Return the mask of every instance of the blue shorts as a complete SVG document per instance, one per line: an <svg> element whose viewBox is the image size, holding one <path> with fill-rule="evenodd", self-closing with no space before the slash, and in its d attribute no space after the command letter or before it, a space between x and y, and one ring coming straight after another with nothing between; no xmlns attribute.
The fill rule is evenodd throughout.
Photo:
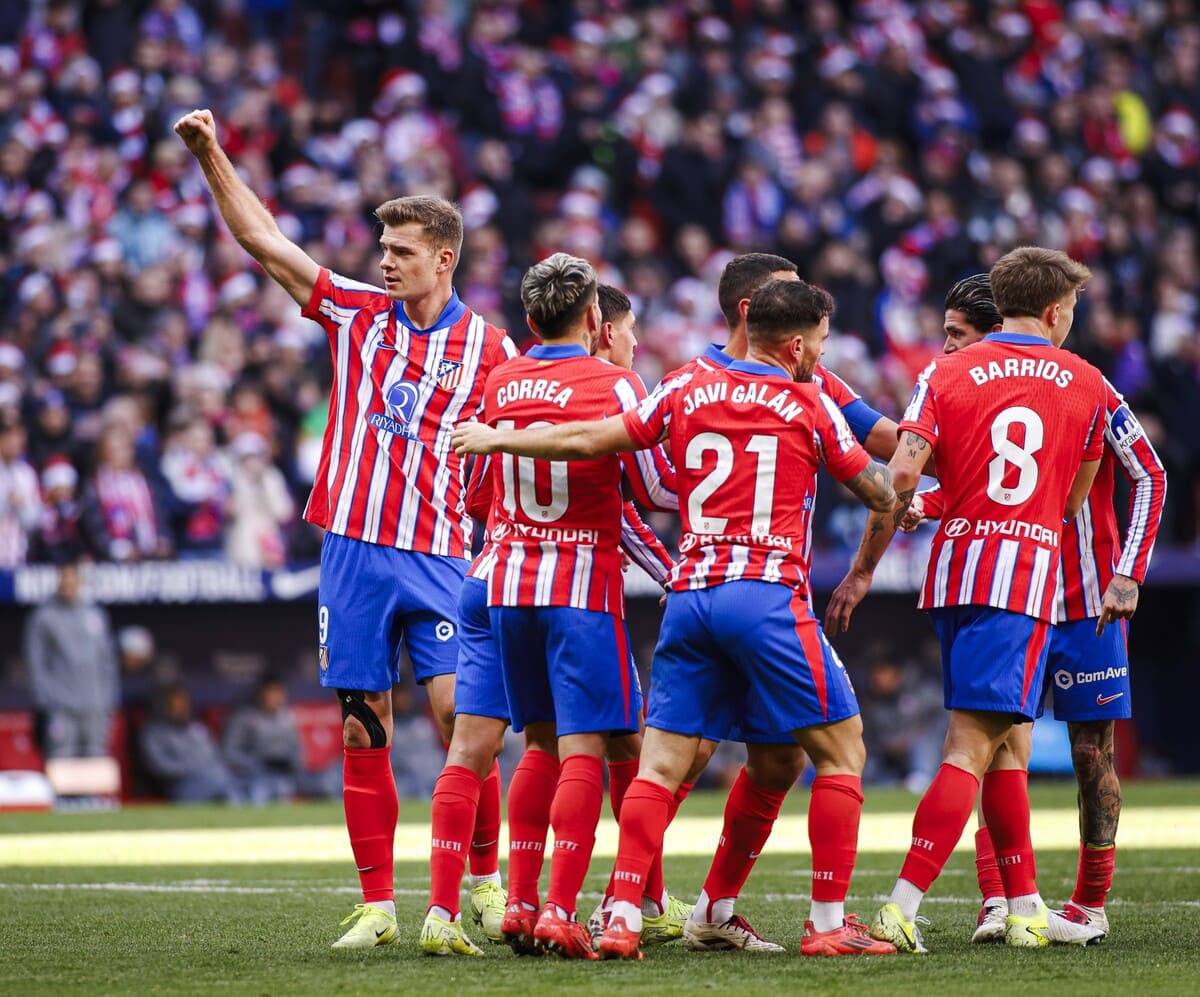
<svg viewBox="0 0 1200 997"><path fill-rule="evenodd" d="M930 609L930 616L941 645L945 708L1009 713L1028 722L1040 715L1044 677L1053 626L1025 615L986 606L969 605Z"/></svg>
<svg viewBox="0 0 1200 997"><path fill-rule="evenodd" d="M455 714L468 714L508 721L509 713L498 649L493 634L487 601L488 585L483 579L467 576L462 586L458 615L458 657L456 671Z"/></svg>
<svg viewBox="0 0 1200 997"><path fill-rule="evenodd" d="M707 589L669 593L654 662L646 726L681 734L711 738L715 733L757 743L786 743L792 731L857 716L859 707L847 672L823 634L804 594L782 584L757 581L734 581Z"/></svg>
<svg viewBox="0 0 1200 997"><path fill-rule="evenodd" d="M401 642L407 646L416 681L422 683L437 675L454 673L458 655L456 618L460 590L468 564L467 560L395 549L327 532L323 540L318 601L320 683L325 687L383 692L399 681Z"/></svg>
<svg viewBox="0 0 1200 997"><path fill-rule="evenodd" d="M611 614L568 607L492 607L489 613L498 650L513 730L518 732L533 722L554 722L558 735L603 732L621 734L636 732L642 703L624 620Z"/></svg>
<svg viewBox="0 0 1200 997"><path fill-rule="evenodd" d="M1061 623L1052 630L1047 671L1047 683L1053 694L1053 711L1056 719L1069 722L1124 719L1132 716L1129 665L1127 651L1127 621L1121 620L1107 625L1102 635L1097 637L1095 630L1097 620L1093 618Z"/></svg>

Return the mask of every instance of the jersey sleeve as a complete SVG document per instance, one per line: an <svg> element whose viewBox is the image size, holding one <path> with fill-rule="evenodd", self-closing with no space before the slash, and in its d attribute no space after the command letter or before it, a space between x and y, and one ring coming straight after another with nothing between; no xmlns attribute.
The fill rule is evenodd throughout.
<svg viewBox="0 0 1200 997"><path fill-rule="evenodd" d="M356 311L368 307L378 310L384 303L390 308L390 302L382 289L332 273L328 268L321 267L308 303L302 310L303 316L320 324L332 338L344 327L351 327Z"/></svg>
<svg viewBox="0 0 1200 997"><path fill-rule="evenodd" d="M939 433L938 429L936 395L934 382L937 366L935 361L927 366L919 375L908 405L898 428L898 435L910 430L929 442L932 447L936 449Z"/></svg>
<svg viewBox="0 0 1200 997"><path fill-rule="evenodd" d="M941 519L945 506L945 498L941 487L937 486L917 493L922 500L924 518L931 519Z"/></svg>
<svg viewBox="0 0 1200 997"><path fill-rule="evenodd" d="M829 396L822 392L814 426L814 437L822 461L833 476L840 482L848 481L863 470L870 462L870 457L856 440L840 409Z"/></svg>
<svg viewBox="0 0 1200 997"><path fill-rule="evenodd" d="M647 442L642 448L620 455L621 462L638 501L653 508L671 511L678 508L675 472L662 447L650 445L661 438L661 433ZM628 429L631 415L636 420L643 405L649 402L643 383L636 374L631 373L615 383L614 388L620 411ZM642 440L629 431L636 444Z"/></svg>
<svg viewBox="0 0 1200 997"><path fill-rule="evenodd" d="M465 497L465 507L470 516L480 522L487 524L493 503L494 493L491 465L491 455L474 458L472 462Z"/></svg>
<svg viewBox="0 0 1200 997"><path fill-rule="evenodd" d="M641 568L660 585L664 585L673 567L673 560L665 547L654 532L641 518L633 501L627 501L623 504L620 546L630 559Z"/></svg>
<svg viewBox="0 0 1200 997"><path fill-rule="evenodd" d="M1108 397L1105 430L1105 440L1132 486L1128 523L1121 556L1114 570L1141 583L1148 569L1161 519L1166 488L1165 469L1142 427L1119 393L1105 380L1106 393Z"/></svg>
<svg viewBox="0 0 1200 997"><path fill-rule="evenodd" d="M841 411L857 440L861 443L865 442L871 431L883 415L862 399L859 394L837 375L822 367L821 372L821 390L830 397Z"/></svg>

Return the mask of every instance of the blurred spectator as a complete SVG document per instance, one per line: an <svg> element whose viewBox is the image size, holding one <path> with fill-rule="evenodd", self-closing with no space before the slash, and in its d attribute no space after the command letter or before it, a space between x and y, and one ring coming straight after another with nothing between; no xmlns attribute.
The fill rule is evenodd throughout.
<svg viewBox="0 0 1200 997"><path fill-rule="evenodd" d="M27 622L24 637L24 655L34 702L41 747L46 758L106 756L111 717L118 700L119 679L115 647L106 611L81 597L81 577L78 563L62 564L56 596L34 609Z"/></svg>
<svg viewBox="0 0 1200 997"><path fill-rule="evenodd" d="M235 437L228 449L232 464L225 553L231 561L253 567L277 569L286 563L286 546L283 528L293 516L294 504L281 471L270 461L266 440L257 433L246 431Z"/></svg>
<svg viewBox="0 0 1200 997"><path fill-rule="evenodd" d="M224 544L224 529L230 493L229 475L224 457L216 451L212 425L184 410L172 415L172 431L167 440L161 463L162 474L167 486L175 554L181 560L221 556Z"/></svg>
<svg viewBox="0 0 1200 997"><path fill-rule="evenodd" d="M65 458L55 457L46 463L41 476L43 518L38 526L31 559L40 562L62 564L78 561L86 551L81 518L81 507L77 497L78 475L73 465Z"/></svg>
<svg viewBox="0 0 1200 997"><path fill-rule="evenodd" d="M25 429L15 413L0 413L0 568L13 568L26 563L31 538L41 521L43 512L37 474L24 456L26 440Z"/></svg>
<svg viewBox="0 0 1200 997"><path fill-rule="evenodd" d="M96 470L83 495L83 524L89 544L101 557L115 561L132 561L164 556L171 550L165 520L157 497L146 476L134 463L134 445L128 430L116 423L103 430L97 445Z"/></svg>
<svg viewBox="0 0 1200 997"><path fill-rule="evenodd" d="M934 672L925 670L919 663L901 664L886 646L880 645L868 651L868 674L864 689L860 683L860 702L867 753L864 783L900 783L913 793L923 793L940 765L946 724L942 690Z"/></svg>
<svg viewBox="0 0 1200 997"><path fill-rule="evenodd" d="M222 750L227 766L239 783L239 795L255 805L297 797L333 798L341 792L340 767L337 763L323 772L306 772L303 763L303 751L296 717L288 705L287 687L281 680L268 676L261 679L255 690L253 703L236 711L227 722L222 741Z"/></svg>
<svg viewBox="0 0 1200 997"><path fill-rule="evenodd" d="M146 772L165 796L173 802L238 802L238 795L233 778L224 763L215 741L203 723L193 718L190 694L183 684L174 684L164 689L156 708L141 730L139 736L140 758Z"/></svg>

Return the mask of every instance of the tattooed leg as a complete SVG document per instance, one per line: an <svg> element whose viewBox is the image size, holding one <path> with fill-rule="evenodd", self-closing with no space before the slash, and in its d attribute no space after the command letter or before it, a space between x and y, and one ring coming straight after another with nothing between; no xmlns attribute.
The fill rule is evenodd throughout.
<svg viewBox="0 0 1200 997"><path fill-rule="evenodd" d="M1122 801L1120 785L1114 766L1114 723L1110 720L1068 723L1073 765L1077 777L1080 832L1081 841L1088 847L1111 847L1115 842Z"/></svg>

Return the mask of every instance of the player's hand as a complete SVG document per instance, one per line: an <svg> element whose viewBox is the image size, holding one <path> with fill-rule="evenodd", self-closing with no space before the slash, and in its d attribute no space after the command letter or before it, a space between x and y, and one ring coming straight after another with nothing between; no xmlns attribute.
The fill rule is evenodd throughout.
<svg viewBox="0 0 1200 997"><path fill-rule="evenodd" d="M1140 588L1138 583L1128 576L1117 574L1111 580L1104 593L1101 612L1097 622L1096 635L1101 636L1107 624L1132 617L1137 609Z"/></svg>
<svg viewBox="0 0 1200 997"><path fill-rule="evenodd" d="M908 508L905 512L899 526L899 530L904 533L911 533L920 525L924 518L924 502L919 494L914 494Z"/></svg>
<svg viewBox="0 0 1200 997"><path fill-rule="evenodd" d="M216 127L212 112L207 109L196 109L180 118L174 126L174 130L184 142L193 155L197 156L217 146Z"/></svg>
<svg viewBox="0 0 1200 997"><path fill-rule="evenodd" d="M472 454L485 455L499 452L499 432L495 429L479 422L466 422L458 425L453 431L451 441L456 454L463 457Z"/></svg>
<svg viewBox="0 0 1200 997"><path fill-rule="evenodd" d="M828 636L834 636L841 632L848 632L851 617L855 609L865 596L870 586L871 576L852 569L834 591L825 613L824 629Z"/></svg>

